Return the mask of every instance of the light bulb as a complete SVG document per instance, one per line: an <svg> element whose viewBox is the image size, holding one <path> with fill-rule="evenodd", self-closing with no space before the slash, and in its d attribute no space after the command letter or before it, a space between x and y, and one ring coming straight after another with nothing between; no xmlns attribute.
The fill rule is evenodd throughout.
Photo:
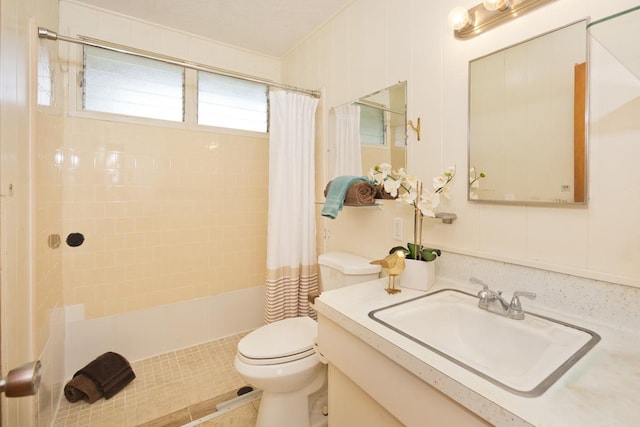
<svg viewBox="0 0 640 427"><path fill-rule="evenodd" d="M483 4L486 9L490 11L494 11L496 10L503 11L509 8L510 6L510 1L508 0L483 0Z"/></svg>
<svg viewBox="0 0 640 427"><path fill-rule="evenodd" d="M449 25L455 30L460 30L473 23L470 15L467 9L463 7L456 7L450 11L448 17Z"/></svg>

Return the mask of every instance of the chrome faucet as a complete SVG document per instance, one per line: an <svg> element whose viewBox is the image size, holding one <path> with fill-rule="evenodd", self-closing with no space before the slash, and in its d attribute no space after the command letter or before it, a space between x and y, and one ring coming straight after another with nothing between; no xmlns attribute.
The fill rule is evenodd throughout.
<svg viewBox="0 0 640 427"><path fill-rule="evenodd" d="M516 320L523 320L525 314L520 301L520 297L535 299L536 295L535 293L524 291L515 291L509 304L502 296L502 291L493 291L484 283L480 280L472 277L469 281L473 284L478 284L484 287L479 291L477 295L479 299L478 304L478 308Z"/></svg>

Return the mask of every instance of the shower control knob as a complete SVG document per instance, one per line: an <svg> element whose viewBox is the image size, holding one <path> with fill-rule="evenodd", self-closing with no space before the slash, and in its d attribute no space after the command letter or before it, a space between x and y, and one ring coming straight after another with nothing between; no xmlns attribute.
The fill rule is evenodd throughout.
<svg viewBox="0 0 640 427"><path fill-rule="evenodd" d="M38 390L42 376L41 371L42 370L40 361L30 362L10 371L5 378L0 378L0 393L4 392L7 397L21 397L35 395Z"/></svg>

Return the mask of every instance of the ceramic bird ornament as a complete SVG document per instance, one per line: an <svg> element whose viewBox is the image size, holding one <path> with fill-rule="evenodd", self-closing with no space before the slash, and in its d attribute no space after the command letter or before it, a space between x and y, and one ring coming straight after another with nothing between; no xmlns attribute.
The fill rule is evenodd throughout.
<svg viewBox="0 0 640 427"><path fill-rule="evenodd" d="M380 260L371 261L370 264L376 264L381 265L382 269L388 276L388 285L386 289L387 293L394 294L401 292L401 290L395 287L395 278L404 271L405 265L405 252L401 250L397 250Z"/></svg>

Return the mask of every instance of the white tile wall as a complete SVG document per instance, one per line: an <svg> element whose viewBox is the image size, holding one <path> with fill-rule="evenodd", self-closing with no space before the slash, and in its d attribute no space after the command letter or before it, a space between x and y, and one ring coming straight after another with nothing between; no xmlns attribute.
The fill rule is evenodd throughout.
<svg viewBox="0 0 640 427"><path fill-rule="evenodd" d="M263 324L264 287L260 286L208 297L93 319L84 320L76 318L66 324L66 363L65 378L69 378L79 369L99 355L108 351L114 351L121 354L132 362L254 329Z"/></svg>

